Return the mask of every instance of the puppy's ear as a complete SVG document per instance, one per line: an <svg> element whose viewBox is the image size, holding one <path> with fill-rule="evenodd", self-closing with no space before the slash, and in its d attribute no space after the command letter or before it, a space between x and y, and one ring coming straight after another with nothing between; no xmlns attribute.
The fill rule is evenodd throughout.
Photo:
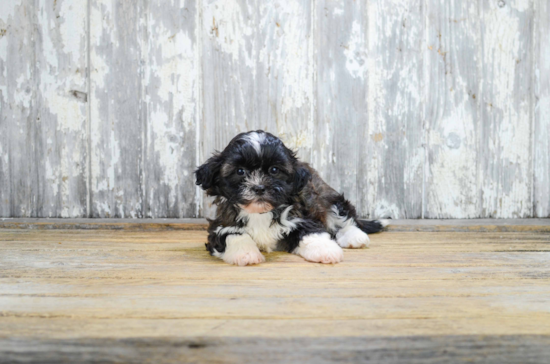
<svg viewBox="0 0 550 364"><path fill-rule="evenodd" d="M293 180L294 188L295 193L300 192L310 180L311 180L312 176L308 169L304 167L305 166L299 164L296 168Z"/></svg>
<svg viewBox="0 0 550 364"><path fill-rule="evenodd" d="M220 170L223 163L223 159L220 154L216 154L205 162L205 163L195 170L196 184L200 186L203 190L207 190L214 186L217 182L218 184Z"/></svg>

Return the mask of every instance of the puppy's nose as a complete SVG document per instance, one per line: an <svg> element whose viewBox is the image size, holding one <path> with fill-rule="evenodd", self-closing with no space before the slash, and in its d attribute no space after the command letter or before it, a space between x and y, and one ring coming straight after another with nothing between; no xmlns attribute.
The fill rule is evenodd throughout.
<svg viewBox="0 0 550 364"><path fill-rule="evenodd" d="M264 193L265 191L265 186L263 185L256 185L252 187L252 188L255 193L260 195Z"/></svg>

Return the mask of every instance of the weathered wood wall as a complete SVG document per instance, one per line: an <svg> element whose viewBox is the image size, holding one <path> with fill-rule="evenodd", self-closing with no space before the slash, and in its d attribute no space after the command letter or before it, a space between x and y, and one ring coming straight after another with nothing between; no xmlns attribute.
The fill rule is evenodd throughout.
<svg viewBox="0 0 550 364"><path fill-rule="evenodd" d="M334 187L346 193L364 216L407 218L550 217L550 5L548 0L375 0L363 1L305 0L269 1L221 0L2 0L0 4L0 217L191 217L211 214L207 201L193 183L193 169L215 149L220 149L238 132L261 128L277 134L305 160L310 161Z"/></svg>

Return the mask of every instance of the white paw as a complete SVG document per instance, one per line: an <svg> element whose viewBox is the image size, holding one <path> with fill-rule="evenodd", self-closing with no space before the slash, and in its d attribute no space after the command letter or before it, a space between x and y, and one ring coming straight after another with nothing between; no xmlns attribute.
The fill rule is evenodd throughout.
<svg viewBox="0 0 550 364"><path fill-rule="evenodd" d="M303 238L294 253L301 256L308 261L328 264L332 264L340 262L343 260L343 250L337 245L335 241L331 239L328 233L309 234Z"/></svg>
<svg viewBox="0 0 550 364"><path fill-rule="evenodd" d="M340 229L336 235L337 243L343 248L363 248L368 246L370 242L368 235L357 227L352 225Z"/></svg>
<svg viewBox="0 0 550 364"><path fill-rule="evenodd" d="M227 263L235 265L242 266L258 264L265 262L265 258L258 249L257 251L250 251L228 256L224 254L223 260Z"/></svg>
<svg viewBox="0 0 550 364"><path fill-rule="evenodd" d="M226 251L220 256L226 263L241 266L257 264L265 262L265 258L261 253L256 244L248 234L244 234L242 235L231 235L226 238Z"/></svg>

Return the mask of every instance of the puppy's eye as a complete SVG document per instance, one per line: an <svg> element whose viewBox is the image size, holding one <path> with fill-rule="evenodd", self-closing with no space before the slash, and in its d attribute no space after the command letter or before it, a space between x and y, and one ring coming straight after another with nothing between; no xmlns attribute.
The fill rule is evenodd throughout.
<svg viewBox="0 0 550 364"><path fill-rule="evenodd" d="M238 174L236 175L243 176L245 174L245 170L243 168L239 168L236 173Z"/></svg>
<svg viewBox="0 0 550 364"><path fill-rule="evenodd" d="M269 170L269 173L272 175L277 175L279 172L279 168L275 167L271 167Z"/></svg>

